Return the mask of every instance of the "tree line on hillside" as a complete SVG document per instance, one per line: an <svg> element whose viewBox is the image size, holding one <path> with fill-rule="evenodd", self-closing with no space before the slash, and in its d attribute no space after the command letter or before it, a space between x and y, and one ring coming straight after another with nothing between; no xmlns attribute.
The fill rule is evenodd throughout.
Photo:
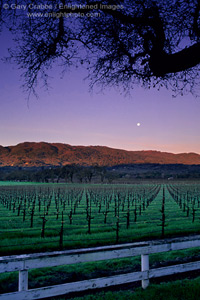
<svg viewBox="0 0 200 300"><path fill-rule="evenodd" d="M110 182L115 178L110 174L108 174L106 167L101 167L97 166L93 167L87 167L75 165L67 165L69 166L55 167L49 167L47 168L43 167L37 168L9 167L0 168L0 180L4 181L8 180L9 181L22 181L45 182L55 182L57 183L62 182L71 183L75 182L84 183L91 183L95 177L97 182L103 183L105 181Z"/></svg>
<svg viewBox="0 0 200 300"><path fill-rule="evenodd" d="M200 166L169 165L149 164L120 165L111 167L101 166L81 166L73 164L59 167L52 166L46 167L45 166L39 167L0 167L0 181L17 181L61 183L105 183L126 182L130 182L136 179L191 179L200 178Z"/></svg>

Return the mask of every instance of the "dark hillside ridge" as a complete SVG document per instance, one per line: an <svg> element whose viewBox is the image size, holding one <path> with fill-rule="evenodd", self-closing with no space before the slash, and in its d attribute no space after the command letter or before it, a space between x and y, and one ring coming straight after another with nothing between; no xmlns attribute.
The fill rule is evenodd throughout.
<svg viewBox="0 0 200 300"><path fill-rule="evenodd" d="M25 142L14 146L10 146L6 147L0 146L0 167L9 166L29 167L52 166L63 166L73 164L78 164L84 166L112 166L124 164L173 164L196 165L200 165L200 155L195 153L184 153L176 154L151 150L147 151L129 151L101 146L73 146L66 144L59 143L33 142Z"/></svg>

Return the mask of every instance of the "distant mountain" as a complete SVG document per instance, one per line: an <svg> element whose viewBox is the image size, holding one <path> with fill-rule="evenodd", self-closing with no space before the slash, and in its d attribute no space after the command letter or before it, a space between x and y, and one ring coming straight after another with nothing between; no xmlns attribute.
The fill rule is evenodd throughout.
<svg viewBox="0 0 200 300"><path fill-rule="evenodd" d="M156 151L129 151L111 148L103 146L72 146L67 144L57 143L51 143L41 142L37 143L31 142L26 142L13 146L6 147L0 146L0 167L7 166L20 166L25 167L42 166L46 166L50 165L59 166L70 164L88 165L111 166L123 164L140 164L147 163L170 164L184 164L189 165L196 164L200 164L200 155L195 153L182 153L178 154Z"/></svg>

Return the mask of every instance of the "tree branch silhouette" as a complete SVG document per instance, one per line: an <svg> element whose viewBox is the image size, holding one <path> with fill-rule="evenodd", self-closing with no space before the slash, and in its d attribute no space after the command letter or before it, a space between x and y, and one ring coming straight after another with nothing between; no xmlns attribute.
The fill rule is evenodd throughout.
<svg viewBox="0 0 200 300"><path fill-rule="evenodd" d="M177 0L173 1L161 0L106 1L79 1L79 4L73 6L73 2L62 0L60 6L51 0L42 2L48 8L40 11L37 7L41 3L37 0L32 1L36 8L21 10L11 9L11 4L26 5L26 1L8 1L9 8L5 10L1 2L0 9L0 23L14 33L16 40L16 48L10 50L10 59L17 63L19 67L24 70L24 86L29 90L34 90L41 79L46 86L48 79L48 70L58 62L66 69L72 66L85 65L88 70L91 88L98 84L103 87L112 85L121 87L126 91L138 84L144 87L154 87L159 88L163 86L173 91L174 95L190 92L194 95L198 94L200 54L200 4L198 0ZM39 13L48 14L47 17L34 15Z"/></svg>

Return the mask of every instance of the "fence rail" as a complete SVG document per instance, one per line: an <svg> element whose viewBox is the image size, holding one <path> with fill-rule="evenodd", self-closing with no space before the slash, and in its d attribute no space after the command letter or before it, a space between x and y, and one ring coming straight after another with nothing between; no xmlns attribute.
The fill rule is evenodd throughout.
<svg viewBox="0 0 200 300"><path fill-rule="evenodd" d="M19 271L19 287L18 292L8 293L0 295L0 300L25 300L38 299L66 294L72 292L85 291L91 289L101 288L116 285L134 282L142 280L142 287L145 288L149 285L149 279L169 275L200 269L200 261L169 266L161 268L149 269L149 255L154 253L167 252L177 250L187 249L195 247L200 247L200 235L170 239L152 241L111 246L107 246L76 250L58 251L54 252L0 257L0 273ZM28 270L33 269L80 263L136 256L141 255L141 272L134 272L126 274L112 276L87 280L76 282L39 288L28 290Z"/></svg>

